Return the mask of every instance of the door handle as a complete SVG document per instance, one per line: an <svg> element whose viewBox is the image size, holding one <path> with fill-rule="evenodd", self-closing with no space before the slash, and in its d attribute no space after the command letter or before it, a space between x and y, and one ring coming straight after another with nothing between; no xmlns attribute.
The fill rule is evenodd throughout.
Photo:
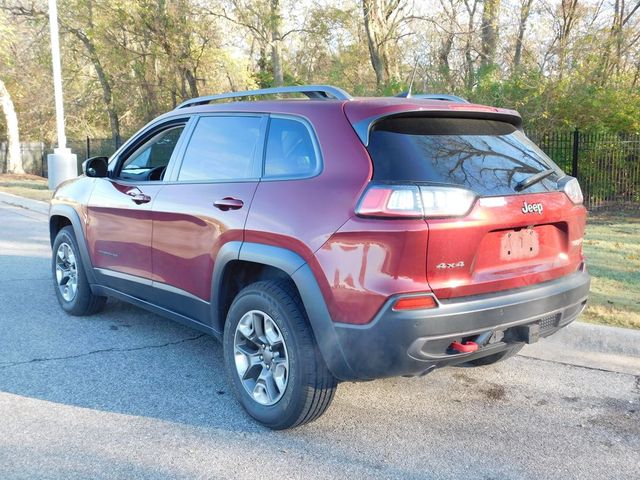
<svg viewBox="0 0 640 480"><path fill-rule="evenodd" d="M132 201L139 205L141 204L148 203L151 201L151 197L142 193L138 193L131 196Z"/></svg>
<svg viewBox="0 0 640 480"><path fill-rule="evenodd" d="M132 188L125 193L130 196L132 201L139 205L142 204L147 203L151 201L151 197L145 194L137 188Z"/></svg>
<svg viewBox="0 0 640 480"><path fill-rule="evenodd" d="M242 200L231 197L225 197L225 198L218 200L214 202L214 206L219 209L223 211L232 210L236 210L242 208L244 204Z"/></svg>

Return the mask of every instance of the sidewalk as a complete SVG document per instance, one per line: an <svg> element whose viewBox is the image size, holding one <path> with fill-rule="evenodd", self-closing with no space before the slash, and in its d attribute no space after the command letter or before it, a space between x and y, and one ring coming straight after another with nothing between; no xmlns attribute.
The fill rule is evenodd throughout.
<svg viewBox="0 0 640 480"><path fill-rule="evenodd" d="M46 202L34 200L4 192L0 192L0 204L7 204L31 210L41 214L48 215L49 209L49 204Z"/></svg>

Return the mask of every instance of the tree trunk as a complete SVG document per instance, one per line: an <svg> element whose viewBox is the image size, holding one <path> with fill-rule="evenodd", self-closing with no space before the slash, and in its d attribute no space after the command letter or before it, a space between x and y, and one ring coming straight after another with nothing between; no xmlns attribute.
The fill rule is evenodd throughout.
<svg viewBox="0 0 640 480"><path fill-rule="evenodd" d="M442 76L448 87L452 89L453 85L450 66L449 57L453 46L454 38L453 33L446 35L438 53L438 59L439 69Z"/></svg>
<svg viewBox="0 0 640 480"><path fill-rule="evenodd" d="M562 80L567 56L567 51L570 34L576 21L576 15L578 3L578 0L561 0L560 8L561 20L560 31L558 37L558 66L559 78Z"/></svg>
<svg viewBox="0 0 640 480"><path fill-rule="evenodd" d="M468 91L472 91L475 81L475 73L474 62L472 52L472 40L471 36L474 29L475 16L478 4L478 0L473 0L472 5L469 0L465 0L465 4L468 14L468 21L466 38L464 50L465 64L465 85Z"/></svg>
<svg viewBox="0 0 640 480"><path fill-rule="evenodd" d="M394 13L400 8L400 2L396 0L384 2L379 0L362 0L362 4L364 23L371 63L374 70L378 89L390 83L391 80L398 78L399 74L390 49L390 40L394 37L393 33L394 27L392 18Z"/></svg>
<svg viewBox="0 0 640 480"><path fill-rule="evenodd" d="M271 0L270 4L271 22L271 51L273 75L275 86L282 86L284 83L282 61L282 34L281 30L282 18L280 7L280 0Z"/></svg>
<svg viewBox="0 0 640 480"><path fill-rule="evenodd" d="M7 128L8 149L7 168L7 173L21 174L25 173L23 169L19 136L19 130L18 121L13 102L9 93L5 86L4 82L0 78L0 104L3 110Z"/></svg>
<svg viewBox="0 0 640 480"><path fill-rule="evenodd" d="M484 0L481 28L481 66L486 67L495 64L498 35L498 16L500 4L500 0Z"/></svg>
<svg viewBox="0 0 640 480"><path fill-rule="evenodd" d="M79 29L71 28L67 26L66 29L78 38L84 45L98 77L99 82L102 88L103 98L108 115L113 142L116 148L120 146L121 142L121 138L119 120L113 101L111 82L109 77L103 67L95 45L83 31Z"/></svg>
<svg viewBox="0 0 640 480"><path fill-rule="evenodd" d="M374 8L372 0L363 0L363 8L365 32L366 32L368 48L370 55L370 59L376 78L376 83L378 88L381 88L387 81L385 73L385 69L377 41L375 22L373 9Z"/></svg>
<svg viewBox="0 0 640 480"><path fill-rule="evenodd" d="M524 36L527 24L528 18L529 17L533 0L522 0L521 6L520 15L517 38L516 41L514 59L513 66L514 64L514 70L519 68L520 64L521 64Z"/></svg>

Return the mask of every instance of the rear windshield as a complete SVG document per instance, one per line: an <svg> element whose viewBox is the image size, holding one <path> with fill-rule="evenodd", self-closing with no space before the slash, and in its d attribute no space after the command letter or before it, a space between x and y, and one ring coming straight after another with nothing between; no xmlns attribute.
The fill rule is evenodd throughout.
<svg viewBox="0 0 640 480"><path fill-rule="evenodd" d="M494 120L453 118L397 117L383 120L375 125L371 133L368 149L374 164L373 180L385 182L409 182L451 184L466 187L483 196L516 194L514 187L521 181L539 172L550 169L556 170L552 175L522 191L526 193L557 191L557 180L564 175L558 166L523 133L510 124Z"/></svg>

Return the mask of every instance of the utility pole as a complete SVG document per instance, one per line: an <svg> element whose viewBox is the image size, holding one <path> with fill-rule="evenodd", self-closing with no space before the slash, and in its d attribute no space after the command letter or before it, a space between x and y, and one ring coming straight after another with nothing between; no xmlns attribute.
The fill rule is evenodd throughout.
<svg viewBox="0 0 640 480"><path fill-rule="evenodd" d="M54 149L54 153L48 155L47 159L48 171L48 186L50 190L54 190L61 183L66 180L77 176L77 156L71 153L70 149L66 147L66 138L64 126L64 118L62 84L61 63L60 54L58 21L56 0L49 0L49 15L54 88L56 117L56 123L58 147Z"/></svg>

